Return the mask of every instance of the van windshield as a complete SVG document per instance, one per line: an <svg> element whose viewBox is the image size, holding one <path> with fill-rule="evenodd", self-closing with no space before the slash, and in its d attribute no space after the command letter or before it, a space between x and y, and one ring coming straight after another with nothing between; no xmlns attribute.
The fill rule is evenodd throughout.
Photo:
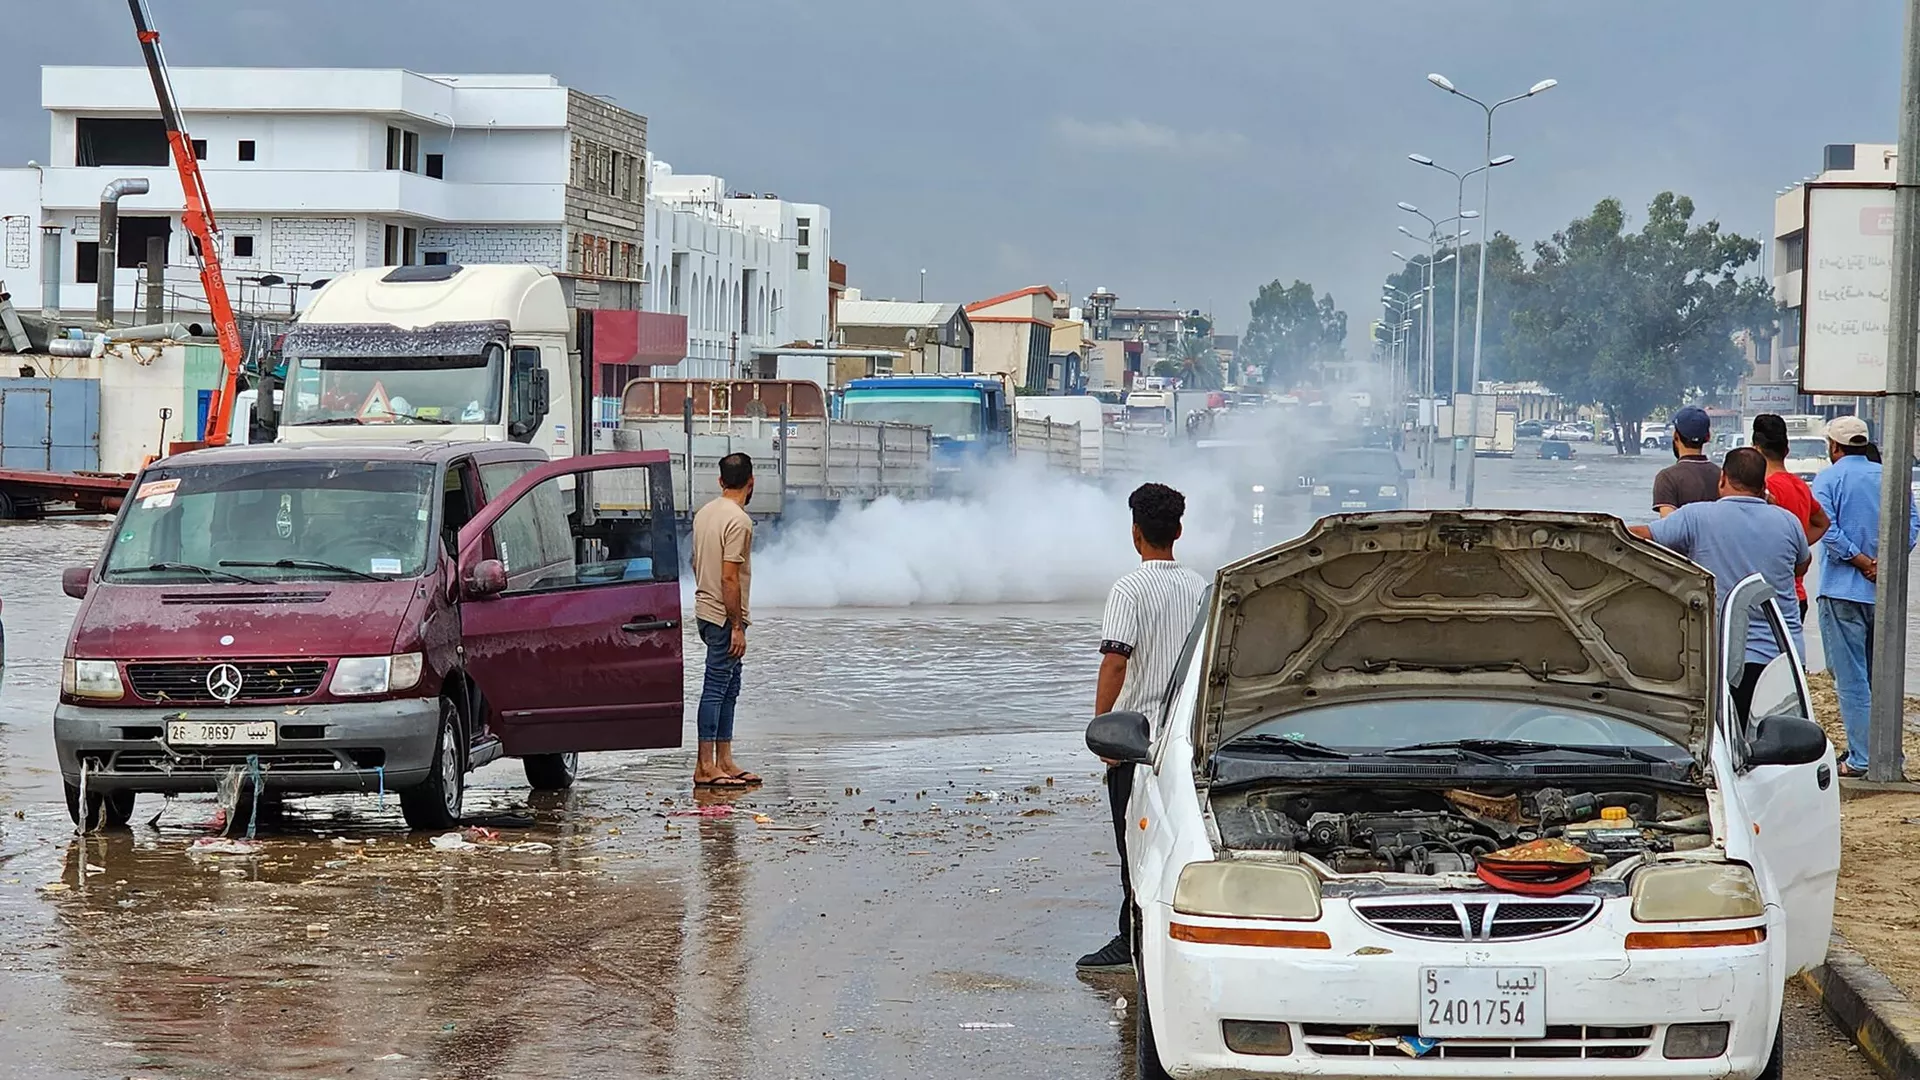
<svg viewBox="0 0 1920 1080"><path fill-rule="evenodd" d="M285 423L290 425L419 423L442 424L496 424L501 416L502 357L498 349L488 349L484 354L468 356L376 357L298 357L290 369Z"/></svg>
<svg viewBox="0 0 1920 1080"><path fill-rule="evenodd" d="M432 506L438 493L434 466L409 462L337 461L255 462L148 469L129 500L107 554L104 576L121 583L148 583L360 577L411 577L423 574L428 561Z"/></svg>
<svg viewBox="0 0 1920 1080"><path fill-rule="evenodd" d="M1790 438L1788 456L1795 459L1818 458L1828 457L1827 441L1823 438Z"/></svg>

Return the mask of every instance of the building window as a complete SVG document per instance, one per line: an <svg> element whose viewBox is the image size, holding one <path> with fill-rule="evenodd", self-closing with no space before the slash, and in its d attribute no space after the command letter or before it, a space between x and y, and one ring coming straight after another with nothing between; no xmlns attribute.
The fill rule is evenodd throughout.
<svg viewBox="0 0 1920 1080"><path fill-rule="evenodd" d="M207 141L203 139L193 139L192 144L194 156L197 161L203 161L207 160L208 147Z"/></svg>
<svg viewBox="0 0 1920 1080"><path fill-rule="evenodd" d="M74 282L82 284L94 284L98 282L98 242L82 241L76 243L75 253Z"/></svg>
<svg viewBox="0 0 1920 1080"><path fill-rule="evenodd" d="M810 234L811 218L797 218L797 243L800 248L810 248Z"/></svg>
<svg viewBox="0 0 1920 1080"><path fill-rule="evenodd" d="M75 165L82 167L109 166L167 166L170 162L168 139L164 123L159 119L101 118L80 117L76 121Z"/></svg>
<svg viewBox="0 0 1920 1080"><path fill-rule="evenodd" d="M388 127L386 135L386 150L385 169L391 171L396 171L400 169L401 163L401 133L399 129L394 127Z"/></svg>
<svg viewBox="0 0 1920 1080"><path fill-rule="evenodd" d="M237 150L238 161L251 162L256 160L256 142L252 140L239 140Z"/></svg>
<svg viewBox="0 0 1920 1080"><path fill-rule="evenodd" d="M237 235L232 238L232 252L235 258L248 259L254 257L255 249L255 238L250 235Z"/></svg>
<svg viewBox="0 0 1920 1080"><path fill-rule="evenodd" d="M430 153L425 156L425 173L429 178L444 179L444 154L436 153Z"/></svg>
<svg viewBox="0 0 1920 1080"><path fill-rule="evenodd" d="M810 259L808 252L803 251L796 254L796 270L805 271L809 269Z"/></svg>
<svg viewBox="0 0 1920 1080"><path fill-rule="evenodd" d="M404 131L402 135L402 171L419 172L419 137L416 133L409 131Z"/></svg>
<svg viewBox="0 0 1920 1080"><path fill-rule="evenodd" d="M418 231L413 228L389 224L384 227L384 238L383 253L384 265L390 266L413 265L417 264L417 251Z"/></svg>
<svg viewBox="0 0 1920 1080"><path fill-rule="evenodd" d="M449 253L444 251L429 251L424 253L423 260L423 265L436 266L449 265Z"/></svg>

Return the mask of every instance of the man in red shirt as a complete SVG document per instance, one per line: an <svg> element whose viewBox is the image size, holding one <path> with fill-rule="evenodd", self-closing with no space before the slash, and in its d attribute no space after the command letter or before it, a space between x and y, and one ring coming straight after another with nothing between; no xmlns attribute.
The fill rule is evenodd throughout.
<svg viewBox="0 0 1920 1080"><path fill-rule="evenodd" d="M1790 511L1800 521L1810 545L1818 542L1831 525L1828 517L1813 496L1809 485L1784 467L1789 447L1788 437L1783 418L1774 414L1761 414L1753 421L1752 442L1767 462L1766 483L1768 496L1774 504ZM1803 624L1808 607L1803 571L1796 579L1795 585Z"/></svg>

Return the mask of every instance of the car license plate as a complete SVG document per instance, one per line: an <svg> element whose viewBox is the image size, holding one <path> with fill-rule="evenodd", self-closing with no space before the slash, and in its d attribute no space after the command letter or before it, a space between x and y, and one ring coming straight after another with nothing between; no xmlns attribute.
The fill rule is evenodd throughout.
<svg viewBox="0 0 1920 1080"><path fill-rule="evenodd" d="M1343 501L1341 505L1343 509L1351 508L1364 509L1368 506L1368 502L1364 501Z"/></svg>
<svg viewBox="0 0 1920 1080"><path fill-rule="evenodd" d="M1478 967L1425 967L1421 973L1419 1034L1424 1038L1449 1039L1537 1039L1545 1036L1543 968Z"/></svg>
<svg viewBox="0 0 1920 1080"><path fill-rule="evenodd" d="M167 725L167 743L179 745L275 745L277 738L276 724L272 721L238 723L203 721L169 721Z"/></svg>

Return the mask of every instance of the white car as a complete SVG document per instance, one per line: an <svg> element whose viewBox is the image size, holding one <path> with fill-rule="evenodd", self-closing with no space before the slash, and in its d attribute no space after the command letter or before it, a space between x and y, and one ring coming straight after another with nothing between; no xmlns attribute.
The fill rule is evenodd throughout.
<svg viewBox="0 0 1920 1080"><path fill-rule="evenodd" d="M1545 437L1567 441L1590 442L1594 441L1594 434L1591 427L1575 424L1567 424L1551 428Z"/></svg>
<svg viewBox="0 0 1920 1080"><path fill-rule="evenodd" d="M1719 613L1709 573L1598 514L1405 511L1326 518L1299 538L1220 570L1195 629L1164 724L1116 712L1089 725L1089 748L1137 767L1126 846L1135 904L1139 1077L1780 1077L1784 981L1825 957L1839 863L1839 803L1832 748L1812 716L1806 685L1768 585L1756 575L1739 586ZM1591 879L1553 896L1498 890L1475 873L1482 856L1532 838L1576 842L1589 858ZM1728 680L1742 673L1750 611L1786 648L1758 680L1751 723L1736 714Z"/></svg>

